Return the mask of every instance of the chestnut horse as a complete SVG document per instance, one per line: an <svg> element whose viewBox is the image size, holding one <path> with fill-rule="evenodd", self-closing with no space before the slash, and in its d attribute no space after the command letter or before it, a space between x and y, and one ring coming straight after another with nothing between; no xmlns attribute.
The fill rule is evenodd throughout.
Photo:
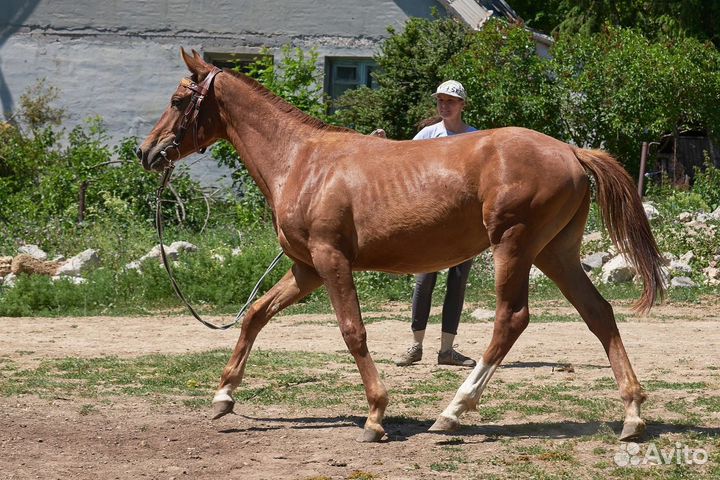
<svg viewBox="0 0 720 480"><path fill-rule="evenodd" d="M591 187L588 172L595 178L602 215L615 245L634 265L644 281L643 294L635 307L647 311L664 291L660 255L633 183L623 167L604 151L580 149L534 131L510 127L445 138L419 141L395 141L369 136L325 124L302 113L248 77L214 68L194 53L180 52L192 76L181 81L162 117L137 152L145 169L160 172L173 162L224 138L232 143L270 205L279 243L293 265L280 281L252 305L244 319L237 345L223 372L213 402L214 419L233 412L233 391L240 385L254 340L273 315L325 285L345 342L359 369L369 405L369 415L359 441L379 441L384 435L382 421L389 397L369 352L352 271L369 270L406 274L435 271L458 264L491 247L495 266L496 314L492 339L479 362L430 430L449 431L458 428L461 414L475 407L491 376L529 322L528 297L529 271L533 263L555 282L605 348L626 409L621 439L634 439L645 431L639 408L645 397L627 356L610 304L600 295L581 267L579 252L590 203Z"/></svg>

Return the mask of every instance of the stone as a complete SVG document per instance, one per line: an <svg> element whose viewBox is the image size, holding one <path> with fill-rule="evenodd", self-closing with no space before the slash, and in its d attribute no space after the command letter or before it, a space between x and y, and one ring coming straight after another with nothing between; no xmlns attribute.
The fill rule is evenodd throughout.
<svg viewBox="0 0 720 480"><path fill-rule="evenodd" d="M67 260L57 271L56 275L61 276L79 276L91 268L92 268L100 264L100 259L95 249L88 249Z"/></svg>
<svg viewBox="0 0 720 480"><path fill-rule="evenodd" d="M23 245L18 248L18 253L25 254L29 255L38 260L43 261L47 260L48 256L46 252L45 252L36 245Z"/></svg>
<svg viewBox="0 0 720 480"><path fill-rule="evenodd" d="M198 247L193 244L189 242L183 241L176 241L171 244L169 248L170 251L174 251L179 253L183 253L187 252L190 253L198 251Z"/></svg>
<svg viewBox="0 0 720 480"><path fill-rule="evenodd" d="M689 212L681 212L681 213L676 216L678 217L676 217L678 221L683 223L687 223L693 220L693 215Z"/></svg>
<svg viewBox="0 0 720 480"><path fill-rule="evenodd" d="M720 222L720 205L719 207L715 209L712 213L709 214L709 216L713 221Z"/></svg>
<svg viewBox="0 0 720 480"><path fill-rule="evenodd" d="M15 274L11 273L4 277L3 284L3 286L10 287L16 286L15 285L17 277Z"/></svg>
<svg viewBox="0 0 720 480"><path fill-rule="evenodd" d="M674 276L682 276L682 274L691 274L692 270L691 266L683 260L671 260L669 267L670 273Z"/></svg>
<svg viewBox="0 0 720 480"><path fill-rule="evenodd" d="M586 272L602 268L602 267L611 257L610 253L606 252L598 252L585 256L581 261L583 268Z"/></svg>
<svg viewBox="0 0 720 480"><path fill-rule="evenodd" d="M545 278L546 278L545 274L539 269L535 266L532 266L529 273L529 279L532 280L539 280Z"/></svg>
<svg viewBox="0 0 720 480"><path fill-rule="evenodd" d="M617 255L608 261L602 268L601 280L605 283L623 283L632 282L633 278L635 277L636 271L622 255Z"/></svg>
<svg viewBox="0 0 720 480"><path fill-rule="evenodd" d="M644 202L643 204L643 208L645 212L645 214L648 220L651 221L656 218L659 217L660 213L658 210L652 203L648 202Z"/></svg>
<svg viewBox="0 0 720 480"><path fill-rule="evenodd" d="M495 316L495 311L481 308L478 308L471 313L472 317L478 320L494 320Z"/></svg>
<svg viewBox="0 0 720 480"><path fill-rule="evenodd" d="M674 288L692 288L697 286L693 280L685 276L677 277L672 278L670 286Z"/></svg>
<svg viewBox="0 0 720 480"><path fill-rule="evenodd" d="M595 241L601 241L602 239L602 233L599 231L597 231L584 235L582 241L583 243L587 243Z"/></svg>
<svg viewBox="0 0 720 480"><path fill-rule="evenodd" d="M693 251L689 251L677 259L680 261L688 264L692 262L695 258L695 255Z"/></svg>
<svg viewBox="0 0 720 480"><path fill-rule="evenodd" d="M720 285L720 269L713 265L710 266L703 269L703 273L706 278L706 283L711 286Z"/></svg>
<svg viewBox="0 0 720 480"><path fill-rule="evenodd" d="M82 277L72 276L54 276L50 279L54 281L58 281L62 280L71 282L72 284L79 285L87 283L86 279Z"/></svg>

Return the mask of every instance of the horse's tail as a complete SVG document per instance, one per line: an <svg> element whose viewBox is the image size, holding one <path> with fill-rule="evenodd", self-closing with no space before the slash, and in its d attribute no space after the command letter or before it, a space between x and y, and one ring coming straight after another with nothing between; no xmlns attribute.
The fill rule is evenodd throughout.
<svg viewBox="0 0 720 480"><path fill-rule="evenodd" d="M597 183L597 199L602 215L603 222L608 230L612 242L636 269L643 279L644 287L643 294L634 307L637 311L648 312L658 296L663 299L665 291L665 282L661 267L663 261L632 179L624 168L609 154L601 150L591 150L574 148L575 155L584 168L592 174Z"/></svg>

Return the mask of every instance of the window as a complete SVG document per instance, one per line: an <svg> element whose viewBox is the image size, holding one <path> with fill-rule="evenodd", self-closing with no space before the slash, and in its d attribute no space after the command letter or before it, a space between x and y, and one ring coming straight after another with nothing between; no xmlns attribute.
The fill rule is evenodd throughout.
<svg viewBox="0 0 720 480"><path fill-rule="evenodd" d="M332 99L337 99L347 90L356 88L362 85L372 88L377 88L377 84L371 75L376 66L372 59L362 58L340 58L326 57L326 91Z"/></svg>
<svg viewBox="0 0 720 480"><path fill-rule="evenodd" d="M267 59L272 60L274 56L255 53L242 53L206 52L203 55L205 61L219 68L226 68L231 69L239 66L242 72L247 73L249 65L260 59Z"/></svg>

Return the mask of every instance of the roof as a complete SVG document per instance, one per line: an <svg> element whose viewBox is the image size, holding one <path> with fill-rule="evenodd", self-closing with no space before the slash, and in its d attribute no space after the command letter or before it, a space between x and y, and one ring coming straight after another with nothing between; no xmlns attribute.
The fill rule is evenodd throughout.
<svg viewBox="0 0 720 480"><path fill-rule="evenodd" d="M445 7L449 14L465 23L473 29L480 29L485 22L490 18L494 16L503 18L513 23L521 21L521 19L515 11L503 0L438 0Z"/></svg>

